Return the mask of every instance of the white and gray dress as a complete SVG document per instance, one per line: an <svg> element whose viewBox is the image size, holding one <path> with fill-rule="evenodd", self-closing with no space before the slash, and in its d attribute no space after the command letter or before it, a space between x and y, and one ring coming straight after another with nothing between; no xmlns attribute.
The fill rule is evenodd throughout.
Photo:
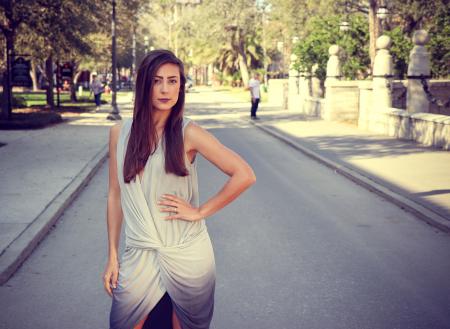
<svg viewBox="0 0 450 329"><path fill-rule="evenodd" d="M123 122L117 145L117 161L118 177L121 193L121 202L125 226L125 252L121 255L117 289L113 289L113 298L110 316L110 329L130 329L147 316L166 292L171 296L174 310L180 322L182 329L202 329L209 328L214 308L215 264L213 249L204 220L192 222L181 220L164 220L169 215L160 211L160 207L157 203L163 194L173 194L189 202L198 208L199 202L196 161L191 164L187 158L185 159L189 175L184 177L166 173L164 167L165 160L163 140L159 143L155 152L148 159L144 169L142 182L137 174L135 180L125 184L123 177L123 164L132 123L132 118ZM185 128L189 124L189 119L183 118L183 137Z"/></svg>

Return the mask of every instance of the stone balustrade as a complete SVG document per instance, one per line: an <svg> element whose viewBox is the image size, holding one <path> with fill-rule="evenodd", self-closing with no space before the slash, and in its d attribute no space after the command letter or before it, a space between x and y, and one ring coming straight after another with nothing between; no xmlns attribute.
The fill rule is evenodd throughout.
<svg viewBox="0 0 450 329"><path fill-rule="evenodd" d="M411 51L408 72L407 81L393 81L393 75L392 58L389 52L391 41L388 36L380 36L377 41L377 47L372 80L348 81L341 80L341 64L339 58L340 48L336 45L332 45L329 50L329 59L327 65L327 75L323 89L320 80L314 76L315 65L312 72L298 72L291 67L288 79L277 80L272 84L276 87L271 91L269 80L269 99L279 99L282 104L290 110L312 116L316 116L326 120L332 120L352 122L360 128L374 132L398 138L412 140L422 144L450 150L450 116L437 113L436 106L430 103L423 88L421 79L425 79L431 91L438 90L438 95L444 95L443 99L449 99L450 80L430 80L430 60L425 46L429 39L426 31L420 30L415 32L413 37L414 47ZM296 57L292 56L291 61L295 61ZM288 101L283 95L288 94ZM430 113L431 108L434 113Z"/></svg>

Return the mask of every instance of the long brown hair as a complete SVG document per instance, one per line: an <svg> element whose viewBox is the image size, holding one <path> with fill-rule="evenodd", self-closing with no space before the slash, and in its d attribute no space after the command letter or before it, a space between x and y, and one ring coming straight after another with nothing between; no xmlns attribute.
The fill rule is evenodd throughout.
<svg viewBox="0 0 450 329"><path fill-rule="evenodd" d="M182 133L183 115L185 98L185 85L186 79L184 73L184 67L182 62L171 52L167 50L155 50L148 53L142 61L137 71L133 119L123 169L124 181L127 183L136 178L139 172L144 168L148 158L156 151L157 145L157 135L156 128L153 121L153 108L151 98L154 78L158 69L164 64L169 63L178 65L180 73L180 89L177 102L171 110L170 114L166 122L161 143L164 147L165 157L165 172L183 176L189 175L185 163L183 136Z"/></svg>

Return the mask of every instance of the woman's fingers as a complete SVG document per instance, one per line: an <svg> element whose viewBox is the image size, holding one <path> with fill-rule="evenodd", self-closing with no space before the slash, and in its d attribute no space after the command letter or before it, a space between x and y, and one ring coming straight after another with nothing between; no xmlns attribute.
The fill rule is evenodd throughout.
<svg viewBox="0 0 450 329"><path fill-rule="evenodd" d="M113 288L117 288L117 287L118 271L114 271L112 275L112 281L111 279L112 285Z"/></svg>
<svg viewBox="0 0 450 329"><path fill-rule="evenodd" d="M110 273L106 273L108 274L105 274L103 280L104 278L104 287L109 296L112 297L112 292L111 288L110 283L111 274Z"/></svg>
<svg viewBox="0 0 450 329"><path fill-rule="evenodd" d="M163 212L174 212L177 210L172 207L170 208L161 208L160 211Z"/></svg>
<svg viewBox="0 0 450 329"><path fill-rule="evenodd" d="M165 200L158 202L160 206L161 205L175 207L179 204L178 203L173 201L163 201Z"/></svg>
<svg viewBox="0 0 450 329"><path fill-rule="evenodd" d="M116 288L117 287L118 275L118 270L113 268L114 269L108 269L105 273L103 277L103 279L104 287L107 293L112 297L112 288Z"/></svg>
<svg viewBox="0 0 450 329"><path fill-rule="evenodd" d="M179 219L183 219L182 216L181 216L178 214L174 215L171 215L164 218L166 220L172 220Z"/></svg>

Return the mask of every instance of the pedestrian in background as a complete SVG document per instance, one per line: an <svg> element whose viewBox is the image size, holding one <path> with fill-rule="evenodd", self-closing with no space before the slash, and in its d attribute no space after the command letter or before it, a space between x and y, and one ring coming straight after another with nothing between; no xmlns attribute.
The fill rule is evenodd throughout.
<svg viewBox="0 0 450 329"><path fill-rule="evenodd" d="M159 329L206 329L210 327L214 308L215 266L214 254L205 220L235 199L255 181L253 170L241 157L223 145L211 134L184 116L185 86L186 81L183 64L172 52L165 50L153 50L146 55L137 72L133 117L112 127L110 133L109 186L107 208L107 220L109 247L109 256L103 277L105 289L112 298L110 317L110 329L152 328ZM217 194L201 205L199 201L196 160L199 153L230 177ZM125 250L119 261L118 248L123 218L125 222Z"/></svg>
<svg viewBox="0 0 450 329"><path fill-rule="evenodd" d="M259 119L256 114L260 100L260 94L261 96L260 89L260 74L256 72L255 72L252 79L249 80L248 87L245 89L250 91L251 99L251 119Z"/></svg>
<svg viewBox="0 0 450 329"><path fill-rule="evenodd" d="M92 77L92 81L90 87L91 93L89 94L94 94L94 98L96 106L96 112L100 110L101 102L101 94L103 93L104 89L103 84L97 79L97 75L93 73Z"/></svg>

